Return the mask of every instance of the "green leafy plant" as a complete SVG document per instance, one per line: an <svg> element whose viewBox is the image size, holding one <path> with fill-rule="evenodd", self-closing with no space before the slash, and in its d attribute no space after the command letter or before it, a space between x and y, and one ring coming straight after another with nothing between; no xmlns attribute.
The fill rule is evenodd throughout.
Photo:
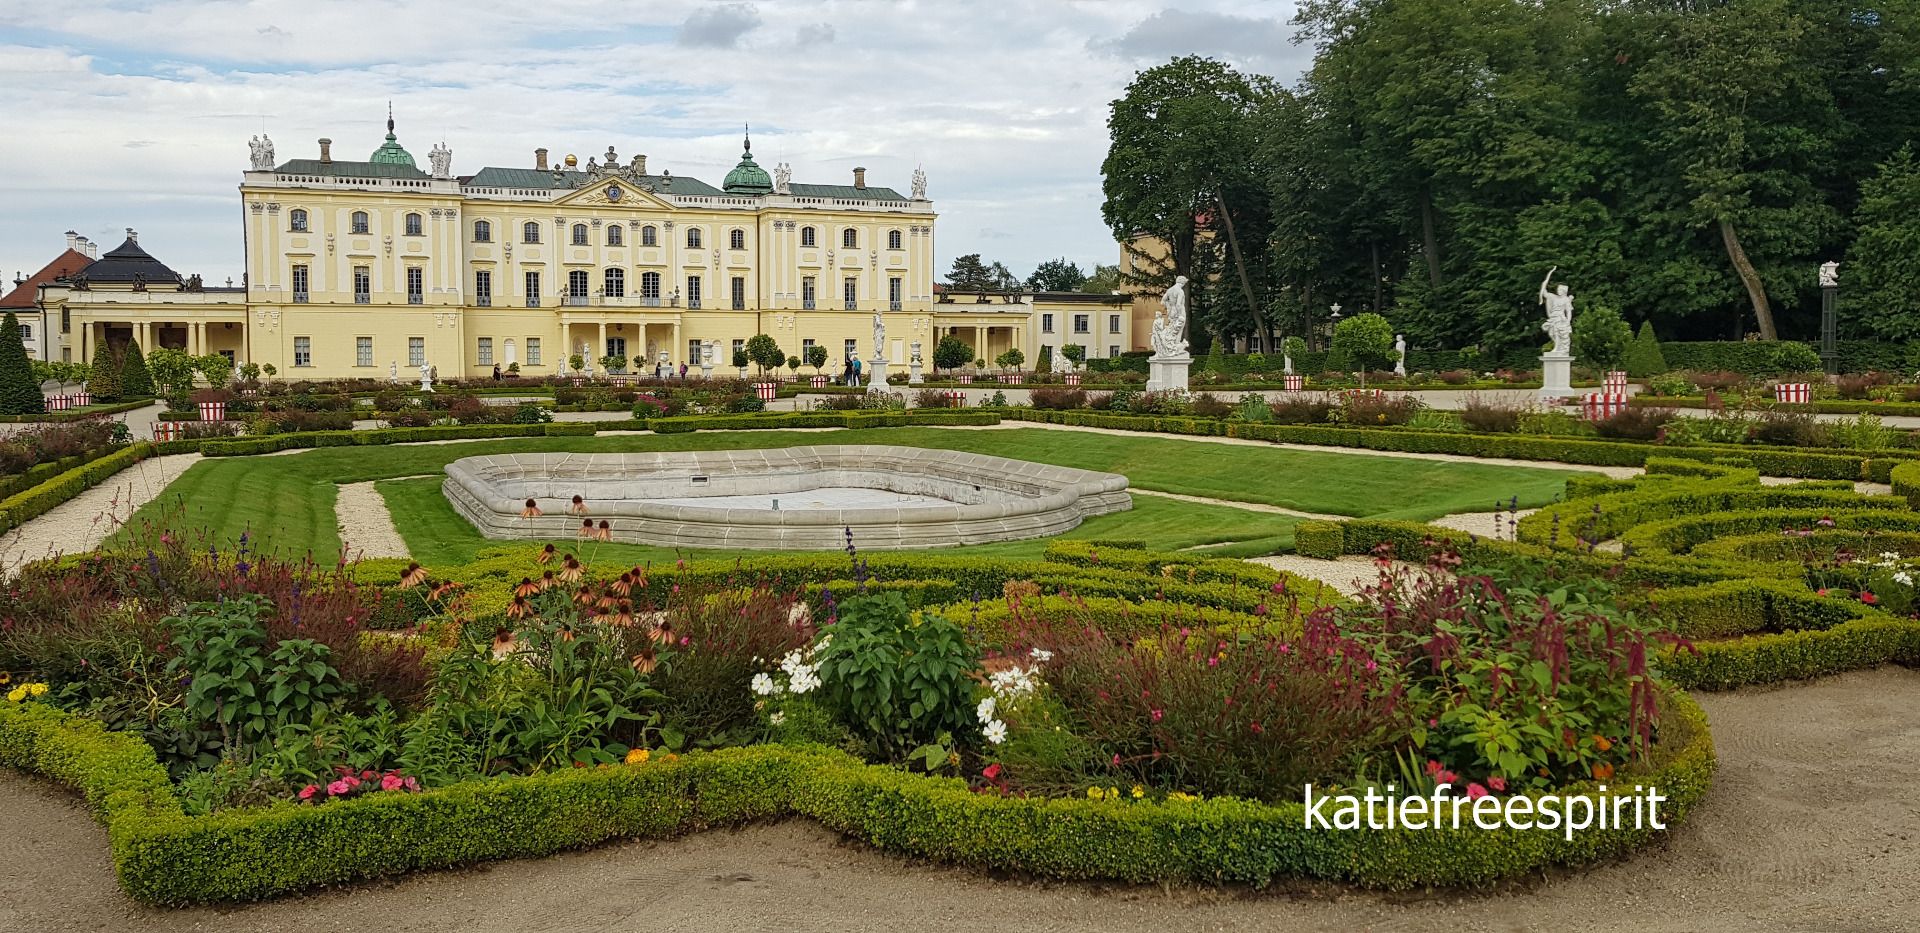
<svg viewBox="0 0 1920 933"><path fill-rule="evenodd" d="M1578 359L1590 365L1608 368L1613 368L1624 360L1634 339L1633 331L1614 308L1602 305L1590 307L1575 317L1573 324L1573 350Z"/></svg>
<svg viewBox="0 0 1920 933"><path fill-rule="evenodd" d="M842 721L866 742L874 755L893 761L945 734L962 735L977 730L972 700L974 682L980 670L980 653L959 625L938 614L924 614L916 623L901 593L891 591L853 597L840 604L838 621L827 629L816 652L824 698Z"/></svg>
<svg viewBox="0 0 1920 933"><path fill-rule="evenodd" d="M176 654L167 671L189 679L184 707L198 723L218 730L228 751L245 750L269 737L287 724L308 721L321 708L339 698L346 689L331 664L331 650L309 639L284 639L272 647L262 618L269 610L264 598L249 596L222 602L195 604L184 614L168 618L162 625L175 633L172 641Z"/></svg>

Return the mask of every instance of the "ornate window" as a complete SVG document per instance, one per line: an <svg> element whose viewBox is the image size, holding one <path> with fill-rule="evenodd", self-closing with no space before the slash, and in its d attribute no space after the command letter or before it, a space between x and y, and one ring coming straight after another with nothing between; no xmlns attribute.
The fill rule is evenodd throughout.
<svg viewBox="0 0 1920 933"><path fill-rule="evenodd" d="M404 231L406 236L421 236L423 232L423 223L422 216L418 213L407 213L404 220Z"/></svg>
<svg viewBox="0 0 1920 933"><path fill-rule="evenodd" d="M624 297L624 269L617 267L608 267L604 273L604 296L613 298Z"/></svg>
<svg viewBox="0 0 1920 933"><path fill-rule="evenodd" d="M702 240L701 229L697 227L693 227L687 229L686 238L686 248L697 249L702 247Z"/></svg>
<svg viewBox="0 0 1920 933"><path fill-rule="evenodd" d="M475 220L473 227L473 238L474 242L482 243L491 242L491 225L489 221L483 220Z"/></svg>
<svg viewBox="0 0 1920 933"><path fill-rule="evenodd" d="M852 249L857 248L858 244L857 231L853 228L847 228L843 230L842 241L843 248Z"/></svg>
<svg viewBox="0 0 1920 933"><path fill-rule="evenodd" d="M809 226L801 228L801 241L800 245L804 247L814 247L817 245L816 238L816 228Z"/></svg>
<svg viewBox="0 0 1920 933"><path fill-rule="evenodd" d="M640 278L640 294L643 299L656 299L660 298L661 277L660 273L652 271L642 272Z"/></svg>
<svg viewBox="0 0 1920 933"><path fill-rule="evenodd" d="M351 232L357 234L365 234L369 232L369 221L368 214L363 211L356 211L351 214L350 229Z"/></svg>
<svg viewBox="0 0 1920 933"><path fill-rule="evenodd" d="M641 228L641 246L653 247L658 245L658 232L656 227L652 225L648 225Z"/></svg>
<svg viewBox="0 0 1920 933"><path fill-rule="evenodd" d="M606 245L612 247L623 246L623 228L616 224L608 226L606 230Z"/></svg>
<svg viewBox="0 0 1920 933"><path fill-rule="evenodd" d="M902 232L897 229L889 231L888 238L888 248L892 250L899 250L903 248L903 241Z"/></svg>
<svg viewBox="0 0 1920 933"><path fill-rule="evenodd" d="M523 243L530 244L537 244L541 242L540 237L540 228L537 222L529 221L523 224Z"/></svg>
<svg viewBox="0 0 1920 933"><path fill-rule="evenodd" d="M293 209L289 215L291 232L308 232L308 212L303 209Z"/></svg>
<svg viewBox="0 0 1920 933"><path fill-rule="evenodd" d="M736 227L729 232L729 248L735 250L741 250L745 249L745 231Z"/></svg>
<svg viewBox="0 0 1920 933"><path fill-rule="evenodd" d="M585 224L576 224L572 226L572 245L581 246L589 245L588 226Z"/></svg>

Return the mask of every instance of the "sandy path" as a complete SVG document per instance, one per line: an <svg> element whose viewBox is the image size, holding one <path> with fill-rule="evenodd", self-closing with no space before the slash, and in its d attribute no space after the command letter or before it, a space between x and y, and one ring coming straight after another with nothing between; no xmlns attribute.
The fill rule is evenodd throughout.
<svg viewBox="0 0 1920 933"><path fill-rule="evenodd" d="M158 496L170 483L203 457L197 452L149 458L131 466L97 486L0 536L0 566L9 574L21 564L57 553L76 553L93 550L139 507Z"/></svg>
<svg viewBox="0 0 1920 933"><path fill-rule="evenodd" d="M1484 537L1505 540L1513 540L1512 523L1533 514L1538 509L1521 509L1510 511L1463 513L1449 514L1429 523L1444 528L1467 532Z"/></svg>
<svg viewBox="0 0 1920 933"><path fill-rule="evenodd" d="M1246 561L1289 573L1322 583L1343 596L1351 597L1365 587L1378 583L1380 570L1372 557L1357 555L1347 555L1332 560L1300 556L1295 553L1246 558ZM1392 566L1396 572L1414 566L1405 562L1395 561Z"/></svg>
<svg viewBox="0 0 1920 933"><path fill-rule="evenodd" d="M395 526L384 498L377 490L374 481L338 485L335 508L343 555L350 559L393 557L405 558L411 556L406 544Z"/></svg>
<svg viewBox="0 0 1920 933"><path fill-rule="evenodd" d="M0 874L0 929L314 933L337 930L510 932L563 930L779 931L1096 931L1134 933L1231 930L1513 931L1911 931L1919 914L1920 823L1920 724L1909 713L1920 702L1920 673L1885 668L1780 688L1703 696L1722 760L1714 792L1688 823L1656 849L1582 873L1560 873L1490 894L1384 895L1319 887L1280 893L1030 882L918 864L852 845L804 820L709 832L676 841L624 843L547 858L428 873L275 902L162 912L132 903L115 886L104 833L69 792L10 772L0 776L0 811L9 814L10 853Z"/></svg>

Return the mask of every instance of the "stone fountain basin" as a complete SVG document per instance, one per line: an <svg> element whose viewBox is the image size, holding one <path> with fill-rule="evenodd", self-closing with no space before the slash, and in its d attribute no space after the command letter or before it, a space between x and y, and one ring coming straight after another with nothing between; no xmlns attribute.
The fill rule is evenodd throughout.
<svg viewBox="0 0 1920 933"><path fill-rule="evenodd" d="M884 549L922 549L1052 536L1071 530L1087 517L1131 509L1125 476L955 451L879 445L840 445L775 449L604 454L556 453L503 454L463 458L447 465L443 489L451 504L486 537L500 539L575 539L582 519L566 511L574 495L582 496L590 518L608 521L614 541L672 547L814 550L844 548L848 529L858 547ZM525 499L535 499L543 515L522 518Z"/></svg>

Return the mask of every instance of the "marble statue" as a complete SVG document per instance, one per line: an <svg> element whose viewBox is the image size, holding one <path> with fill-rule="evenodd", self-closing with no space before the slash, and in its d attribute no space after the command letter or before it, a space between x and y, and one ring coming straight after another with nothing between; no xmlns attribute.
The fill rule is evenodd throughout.
<svg viewBox="0 0 1920 933"><path fill-rule="evenodd" d="M776 165L773 174L773 194L786 195L790 194L790 184L791 172L789 164L784 161Z"/></svg>
<svg viewBox="0 0 1920 933"><path fill-rule="evenodd" d="M1570 344L1572 333L1573 299L1566 284L1561 282L1554 291L1548 291L1552 273L1558 269L1555 265L1542 281L1538 294L1538 301L1546 307L1547 318L1542 327L1552 341L1551 355L1565 357L1571 355Z"/></svg>
<svg viewBox="0 0 1920 933"><path fill-rule="evenodd" d="M274 148L269 136L264 133L250 140L251 161L250 168L254 171L271 171L275 169Z"/></svg>
<svg viewBox="0 0 1920 933"><path fill-rule="evenodd" d="M399 380L397 370L397 361L390 361L390 374L389 378L391 384L397 384Z"/></svg>
<svg viewBox="0 0 1920 933"><path fill-rule="evenodd" d="M1406 365L1407 345L1403 334L1396 334L1394 344L1395 362L1394 371L1396 375L1403 377L1407 375Z"/></svg>
<svg viewBox="0 0 1920 933"><path fill-rule="evenodd" d="M1073 363L1064 353L1064 347L1053 351L1050 371L1054 373L1072 373L1075 368Z"/></svg>
<svg viewBox="0 0 1920 933"><path fill-rule="evenodd" d="M451 168L452 150L442 143L438 143L429 151L429 159L432 177L440 179L446 179L451 177Z"/></svg>
<svg viewBox="0 0 1920 933"><path fill-rule="evenodd" d="M920 167L916 167L912 176L910 197L914 200L925 200L927 192L927 176Z"/></svg>
<svg viewBox="0 0 1920 933"><path fill-rule="evenodd" d="M428 363L423 362L419 367L420 379L420 390L424 392L433 392L432 371Z"/></svg>
<svg viewBox="0 0 1920 933"><path fill-rule="evenodd" d="M1177 276L1174 284L1163 294L1163 309L1156 315L1152 325L1151 342L1155 355L1165 357L1183 357L1187 355L1188 346L1187 341L1187 276Z"/></svg>
<svg viewBox="0 0 1920 933"><path fill-rule="evenodd" d="M881 312L875 310L872 323L873 329L872 336L874 351L874 359L886 358L886 331L884 322Z"/></svg>
<svg viewBox="0 0 1920 933"><path fill-rule="evenodd" d="M1283 367L1283 375L1294 375L1295 373L1290 346L1284 341L1282 341Z"/></svg>
<svg viewBox="0 0 1920 933"><path fill-rule="evenodd" d="M1818 285L1823 288L1832 288L1838 286L1838 270L1840 263L1833 261L1829 261L1822 264L1819 268L1819 274Z"/></svg>

